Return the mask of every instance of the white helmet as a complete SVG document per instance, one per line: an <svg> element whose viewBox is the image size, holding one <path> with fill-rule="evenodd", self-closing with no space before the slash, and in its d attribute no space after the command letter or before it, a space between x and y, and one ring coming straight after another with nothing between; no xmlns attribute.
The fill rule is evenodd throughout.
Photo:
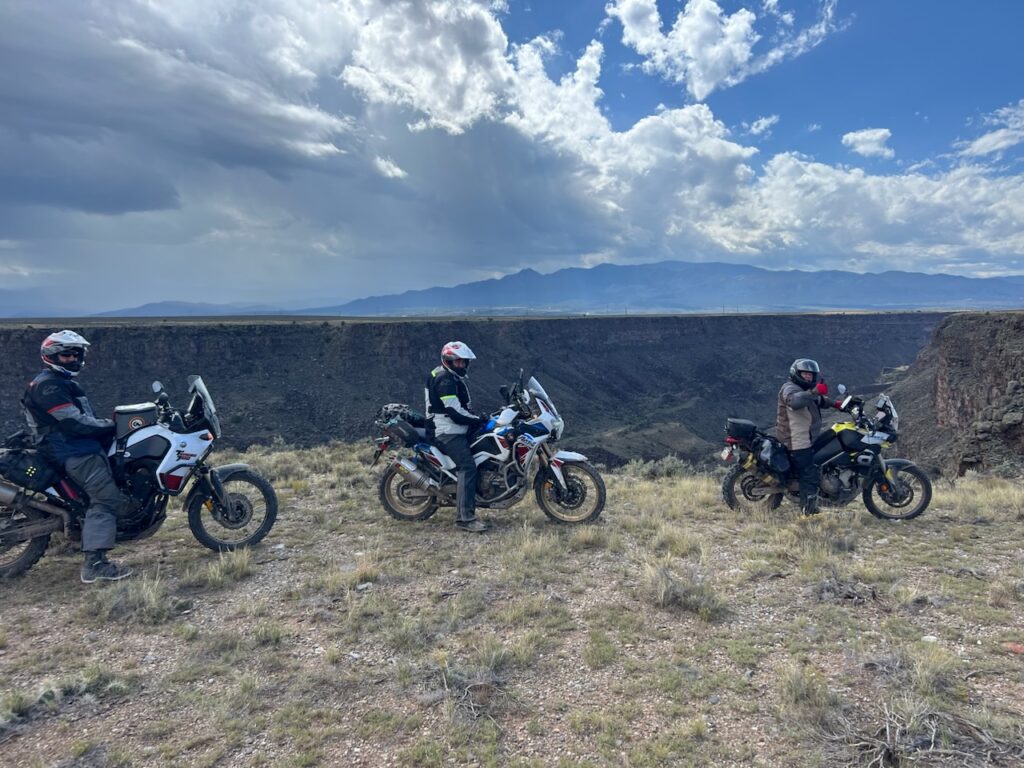
<svg viewBox="0 0 1024 768"><path fill-rule="evenodd" d="M41 346L40 351L43 362L54 371L74 377L81 371L85 364L86 353L90 343L78 333L70 330L62 330L46 337ZM75 355L77 359L71 362L58 360L58 355Z"/></svg>
<svg viewBox="0 0 1024 768"><path fill-rule="evenodd" d="M476 359L475 355L469 347L464 343L460 341L452 341L445 344L441 351L441 359L443 367L450 372L460 377L464 377L468 374L469 361ZM454 360L462 360L466 361L465 366L460 368L452 365Z"/></svg>

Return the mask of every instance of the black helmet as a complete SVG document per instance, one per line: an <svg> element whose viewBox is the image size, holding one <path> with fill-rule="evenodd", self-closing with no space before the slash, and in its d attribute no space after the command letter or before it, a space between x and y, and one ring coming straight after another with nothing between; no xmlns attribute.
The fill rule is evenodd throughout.
<svg viewBox="0 0 1024 768"><path fill-rule="evenodd" d="M811 359L802 358L794 361L790 367L789 372L789 377L791 381L799 386L804 390L808 390L815 386L819 380L820 372L820 368L817 362ZM811 372L813 375L811 381L806 381L801 375L802 372Z"/></svg>

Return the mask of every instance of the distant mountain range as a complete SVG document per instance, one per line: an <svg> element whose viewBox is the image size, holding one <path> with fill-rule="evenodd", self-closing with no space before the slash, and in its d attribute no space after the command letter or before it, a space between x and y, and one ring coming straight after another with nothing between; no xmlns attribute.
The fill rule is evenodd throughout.
<svg viewBox="0 0 1024 768"><path fill-rule="evenodd" d="M682 312L772 312L834 310L987 309L1024 307L1024 276L979 278L895 271L865 274L842 271L773 271L747 265L670 261L635 265L604 264L591 268L570 268L543 275L529 268L507 276L450 287L437 287L366 298L335 305L295 309L269 305L209 304L162 302L104 312L96 316L117 317L264 315L277 314L300 315L383 316L671 313ZM0 314L8 316L54 315L52 311L32 311L32 301L19 301L16 292L0 292Z"/></svg>

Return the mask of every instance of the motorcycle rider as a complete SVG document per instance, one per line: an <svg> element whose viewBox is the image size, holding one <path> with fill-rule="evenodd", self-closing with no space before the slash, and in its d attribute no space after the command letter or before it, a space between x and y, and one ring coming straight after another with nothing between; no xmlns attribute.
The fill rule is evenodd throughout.
<svg viewBox="0 0 1024 768"><path fill-rule="evenodd" d="M776 435L789 449L791 459L799 475L801 508L804 515L812 515L818 512L819 467L813 461L814 452L811 446L820 432L821 422L821 409L834 407L827 399L828 387L820 377L820 366L813 359L801 358L794 361L790 367L788 379L781 388L778 397Z"/></svg>
<svg viewBox="0 0 1024 768"><path fill-rule="evenodd" d="M457 505L456 526L462 530L473 532L483 532L489 527L475 516L475 502L477 471L468 436L488 420L471 412L470 394L465 380L468 374L469 363L476 358L471 349L462 341L450 341L441 349L441 365L432 370L427 380L425 394L428 427L441 450L455 462L457 471Z"/></svg>
<svg viewBox="0 0 1024 768"><path fill-rule="evenodd" d="M21 402L29 429L44 456L56 465L88 495L90 503L83 522L81 546L85 559L80 571L81 582L88 584L97 581L116 581L131 575L131 570L107 559L106 554L115 545L117 518L126 512L130 504L114 481L105 450L116 432L112 419L98 419L84 391L75 380L83 368L90 343L77 332L63 330L45 337L39 353L46 368L29 383Z"/></svg>

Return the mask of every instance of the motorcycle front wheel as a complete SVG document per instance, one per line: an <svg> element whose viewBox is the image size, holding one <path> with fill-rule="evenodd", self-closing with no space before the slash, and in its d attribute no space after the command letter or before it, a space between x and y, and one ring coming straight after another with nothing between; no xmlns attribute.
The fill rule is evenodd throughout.
<svg viewBox="0 0 1024 768"><path fill-rule="evenodd" d="M931 483L925 472L916 466L910 465L893 470L895 482L891 483L884 477L877 479L863 490L863 502L870 513L877 518L889 520L907 520L915 518L924 512L930 504L932 493Z"/></svg>
<svg viewBox="0 0 1024 768"><path fill-rule="evenodd" d="M26 541L18 542L8 546L0 543L0 579L12 578L21 574L28 570L42 557L48 546L50 538L49 533ZM25 525L30 525L47 517L44 513L28 508L16 511L6 507L0 507L0 537L4 530L9 530Z"/></svg>
<svg viewBox="0 0 1024 768"><path fill-rule="evenodd" d="M722 495L724 503L732 510L750 513L762 510L775 510L781 505L783 493L767 494L760 491L762 484L760 475L756 470L744 468L740 463L731 468L724 478L722 486Z"/></svg>
<svg viewBox="0 0 1024 768"><path fill-rule="evenodd" d="M201 544L215 551L229 551L257 544L268 534L276 520L278 505L276 493L270 482L252 470L243 470L230 475L222 481L227 502L224 508L218 508L214 500L204 495L194 497L188 506L188 521L192 533Z"/></svg>
<svg viewBox="0 0 1024 768"><path fill-rule="evenodd" d="M606 489L604 481L597 469L587 462L562 464L561 470L566 484L566 489L561 489L550 471L538 473L535 483L535 494L538 505L551 520L558 523L582 523L591 522L597 519L606 503Z"/></svg>
<svg viewBox="0 0 1024 768"><path fill-rule="evenodd" d="M426 520L438 510L438 503L436 499L408 481L403 473L399 471L396 464L391 464L383 474L379 482L379 496L381 503L390 516L401 521L415 521Z"/></svg>

